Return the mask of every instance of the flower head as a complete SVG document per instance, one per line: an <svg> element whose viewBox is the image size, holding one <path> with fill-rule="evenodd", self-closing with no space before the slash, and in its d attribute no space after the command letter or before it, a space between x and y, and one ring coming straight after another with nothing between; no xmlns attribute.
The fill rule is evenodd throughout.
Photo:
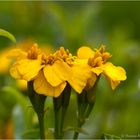
<svg viewBox="0 0 140 140"><path fill-rule="evenodd" d="M28 81L33 80L38 73L41 69L44 66L42 65L41 64L41 55L39 50L37 46L37 44L34 44L29 51L25 53L26 52L24 52L26 56L25 58L20 56L20 59L18 59L17 60L13 65L10 70L10 73L14 78L19 79L25 80ZM18 58L18 56L16 57Z"/></svg>
<svg viewBox="0 0 140 140"><path fill-rule="evenodd" d="M35 90L37 93L42 93L51 96L58 97L62 92L66 86L67 82L78 92L81 93L86 84L85 83L87 82L83 81L83 79L85 80L88 78L82 78L83 74L82 70L75 62L75 57L67 50L66 50L62 47L60 47L60 49L54 53L47 56L43 55L42 56L42 62L45 66L43 67L42 71L40 71L39 75L35 78L34 82L34 86ZM85 75L87 75L86 73Z"/></svg>
<svg viewBox="0 0 140 140"><path fill-rule="evenodd" d="M88 47L84 47L86 46L79 48L79 49L77 53L77 57L81 59L85 59L90 67L91 72L92 70L92 74L91 77L88 79L86 88L87 87L89 88L93 86L98 76L101 74L105 75L105 77L111 82L111 86L113 90L114 89L119 85L120 81L126 80L126 74L125 70L121 67L117 67L112 64L113 63L107 62L108 60L112 55L109 53L105 51L105 47L104 45L100 45L102 46L98 49L97 49L94 51Z"/></svg>
<svg viewBox="0 0 140 140"><path fill-rule="evenodd" d="M37 45L38 44L34 44L25 54L25 57L20 57L20 59L16 59L15 65L14 63L12 67L11 66L10 72L13 77L17 79L20 79L28 81L33 81L34 89L38 94L43 94L47 96L50 96L57 97L61 94L65 87L67 83L67 82L79 93L81 93L86 84L87 76L89 77L89 70L88 73L84 66L78 64L75 60L76 58L67 50L66 50L62 47L54 53L48 55L40 50ZM83 73L85 72L86 74Z"/></svg>

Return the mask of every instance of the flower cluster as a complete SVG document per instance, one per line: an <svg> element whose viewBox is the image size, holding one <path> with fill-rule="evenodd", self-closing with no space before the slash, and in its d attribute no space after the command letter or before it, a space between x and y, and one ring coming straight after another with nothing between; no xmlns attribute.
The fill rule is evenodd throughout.
<svg viewBox="0 0 140 140"><path fill-rule="evenodd" d="M58 97L62 92L66 86L68 82L74 90L78 93L80 94L83 90L84 89L89 89L94 86L95 83L98 78L101 74L103 75L110 81L112 89L114 89L119 85L120 81L126 80L126 74L125 70L121 67L119 66L115 66L110 62L108 62L108 60L111 56L111 54L105 51L105 46L102 45L99 49L92 50L91 48L84 46L78 49L77 54L77 56L73 56L68 50L66 50L62 47L54 53L50 54L45 53L39 49L37 44L33 44L33 45L27 52L19 51L19 55L16 56L16 61L12 66L10 70L10 73L14 78L26 80L27 82L32 81L33 81L33 85L34 89L38 94L42 94L48 96Z"/></svg>
<svg viewBox="0 0 140 140"><path fill-rule="evenodd" d="M17 79L26 80L28 84L28 95L31 102L36 113L37 113L40 126L40 133L41 139L44 139L45 137L43 122L44 112L44 106L45 100L47 96L52 96L53 98L55 118L55 129L54 134L55 138L61 139L64 135L63 128L65 114L69 103L70 98L71 88L73 88L77 93L77 101L78 105L77 114L78 128L81 128L90 114L93 108L95 101L95 91L98 79L102 74L110 81L112 89L114 89L119 85L120 81L126 80L126 73L124 69L119 66L115 66L107 60L111 57L111 54L105 51L105 46L102 45L99 49L92 50L91 48L84 46L79 48L77 52L77 56L73 56L69 51L64 49L64 47L60 47L60 49L53 53L48 53L41 49L39 49L37 44L33 44L31 48L26 51L16 50L12 52L18 52L14 55L15 63L11 66L10 71L11 76ZM78 138L78 132L74 132L74 139Z"/></svg>

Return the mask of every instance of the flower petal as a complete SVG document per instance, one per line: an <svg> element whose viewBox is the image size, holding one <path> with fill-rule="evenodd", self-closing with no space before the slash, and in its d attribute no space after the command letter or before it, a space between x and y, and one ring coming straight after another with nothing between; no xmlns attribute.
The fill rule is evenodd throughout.
<svg viewBox="0 0 140 140"><path fill-rule="evenodd" d="M97 78L96 74L92 73L91 76L87 81L86 87L85 87L87 90L93 87L97 79Z"/></svg>
<svg viewBox="0 0 140 140"><path fill-rule="evenodd" d="M17 85L20 90L27 90L27 81L23 80L16 80Z"/></svg>
<svg viewBox="0 0 140 140"><path fill-rule="evenodd" d="M43 73L43 71L40 71L37 77L35 78L34 83L34 89L38 94L42 94L48 96L58 97L62 92L64 89L66 85L66 82L64 82L59 85L55 87L51 86L46 79Z"/></svg>
<svg viewBox="0 0 140 140"><path fill-rule="evenodd" d="M127 76L126 78L126 73L124 69L122 67L118 66L115 66L111 63L109 62L105 64L104 67L104 72L103 72L105 76L108 76L106 77L110 80L112 89L114 89L119 85L120 81L122 81L126 80Z"/></svg>
<svg viewBox="0 0 140 140"><path fill-rule="evenodd" d="M69 79L71 71L71 67L67 65L67 63L57 60L59 61L54 62L54 64L50 65L46 65L43 70L44 71L44 75L48 82L53 86L57 86L63 82L68 80L66 79Z"/></svg>
<svg viewBox="0 0 140 140"><path fill-rule="evenodd" d="M32 80L38 73L43 66L43 64L42 66L40 60L33 60L27 59L23 59L19 61L16 61L18 62L14 64L10 70L10 74L15 78L18 79L22 79L28 81Z"/></svg>
<svg viewBox="0 0 140 140"><path fill-rule="evenodd" d="M79 48L77 52L77 57L81 59L87 59L91 57L93 57L94 53L95 53L91 48L84 46L83 46Z"/></svg>
<svg viewBox="0 0 140 140"><path fill-rule="evenodd" d="M69 80L68 81L73 88L76 92L81 93L82 91L85 87L87 83L87 81L91 75L92 74L90 66L89 67L86 63L85 65L81 64L82 65L78 64L74 64L74 66L72 68L72 72L73 72Z"/></svg>
<svg viewBox="0 0 140 140"><path fill-rule="evenodd" d="M8 53L7 58L14 59L18 60L27 58L27 53L26 52L21 50L22 49L12 49L9 51L9 55Z"/></svg>
<svg viewBox="0 0 140 140"><path fill-rule="evenodd" d="M93 73L97 74L97 76L101 74L103 71L103 67L95 67L94 69L94 67L91 69Z"/></svg>
<svg viewBox="0 0 140 140"><path fill-rule="evenodd" d="M114 90L120 83L120 81L115 81L111 80L111 88Z"/></svg>

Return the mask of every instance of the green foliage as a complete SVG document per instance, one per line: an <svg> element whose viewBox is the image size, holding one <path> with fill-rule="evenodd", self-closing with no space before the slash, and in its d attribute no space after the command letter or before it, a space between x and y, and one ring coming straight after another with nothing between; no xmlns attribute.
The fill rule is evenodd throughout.
<svg viewBox="0 0 140 140"><path fill-rule="evenodd" d="M3 36L8 38L15 43L16 43L16 39L15 38L12 34L5 30L1 29L0 30L0 36Z"/></svg>

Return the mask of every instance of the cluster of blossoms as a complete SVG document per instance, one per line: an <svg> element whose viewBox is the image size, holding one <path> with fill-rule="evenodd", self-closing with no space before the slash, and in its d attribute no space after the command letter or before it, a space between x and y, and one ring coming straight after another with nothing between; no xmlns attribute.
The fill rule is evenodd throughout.
<svg viewBox="0 0 140 140"><path fill-rule="evenodd" d="M33 81L33 86L36 93L46 95L44 96L49 96L58 97L62 92L66 86L68 82L74 90L78 93L80 94L83 90L83 89L87 89L87 90L94 86L95 83L99 76L102 74L110 81L112 89L114 89L119 85L120 81L126 80L126 74L125 70L121 67L119 66L115 66L110 62L107 61L111 57L110 53L109 53L105 51L105 47L102 45L99 49L95 49L95 51L94 51L88 47L84 46L78 49L77 54L77 56L72 56L72 54L67 50L66 50L62 47L54 53L52 54L46 54L39 49L37 44L34 44L27 52L18 50L20 51L16 57L16 61L12 66L10 70L10 73L14 78L26 80L27 82L32 81Z"/></svg>
<svg viewBox="0 0 140 140"><path fill-rule="evenodd" d="M81 128L85 121L88 117L92 110L95 102L95 89L98 80L101 75L104 75L109 82L111 83L111 87L113 90L119 85L120 81L126 80L126 73L124 69L119 66L115 66L107 60L111 57L111 54L105 51L105 46L102 45L99 49L92 50L91 48L84 46L79 48L77 52L77 56L73 56L70 52L62 47L54 53L48 53L43 50L39 49L37 44L33 44L31 48L26 51L20 50L21 49L15 50L16 54L16 59L15 63L11 66L10 70L10 74L16 79L25 80L28 82L28 89L29 93L28 95L34 109L38 116L40 127L40 134L42 139L46 138L45 137L43 129L44 129L42 124L44 113L44 103L47 96L53 96L55 117L55 137L61 139L63 136L63 125L65 113L69 104L71 89L72 88L78 93L77 96L78 109L77 112L78 128ZM78 138L78 132L75 131L74 135L74 139Z"/></svg>

